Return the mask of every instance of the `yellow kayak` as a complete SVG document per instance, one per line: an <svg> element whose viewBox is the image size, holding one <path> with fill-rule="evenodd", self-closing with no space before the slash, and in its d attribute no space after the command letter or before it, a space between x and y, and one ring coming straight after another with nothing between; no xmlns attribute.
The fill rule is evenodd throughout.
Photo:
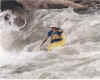
<svg viewBox="0 0 100 80"><path fill-rule="evenodd" d="M66 39L64 35L62 35L62 40L57 42L52 43L48 45L48 51L50 51L55 48L57 47L61 47L64 46L64 45L66 41Z"/></svg>

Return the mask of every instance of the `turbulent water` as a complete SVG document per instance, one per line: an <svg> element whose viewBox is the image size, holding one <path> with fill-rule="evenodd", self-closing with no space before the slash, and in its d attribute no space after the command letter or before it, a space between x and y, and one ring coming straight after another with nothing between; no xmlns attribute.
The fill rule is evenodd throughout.
<svg viewBox="0 0 100 80"><path fill-rule="evenodd" d="M70 8L66 9L56 10L46 10L44 9L40 10L36 10L33 15L34 16L31 20L31 22L29 26L24 28L19 27L14 24L11 25L1 17L0 18L0 78L18 78L22 79L24 78L31 79L36 78L47 79L58 79L77 78L100 78L100 15L97 13L80 15L76 13ZM64 47L58 48L50 52L48 52L46 48L49 41L40 49L39 46L44 37L47 35L48 27L48 26L52 24L55 24L56 26L60 26L63 28L65 36L66 36L66 43ZM15 16L12 16L12 20L13 18Z"/></svg>

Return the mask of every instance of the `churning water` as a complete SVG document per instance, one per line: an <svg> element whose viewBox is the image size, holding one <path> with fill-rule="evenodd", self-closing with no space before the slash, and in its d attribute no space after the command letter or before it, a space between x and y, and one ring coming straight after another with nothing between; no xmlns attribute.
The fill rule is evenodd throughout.
<svg viewBox="0 0 100 80"><path fill-rule="evenodd" d="M42 9L44 10L37 10L34 12L33 19L31 19L31 21L30 25L20 30L20 27L19 27L14 24L11 25L1 17L0 18L0 78L20 78L20 79L24 78L31 79L36 78L47 79L58 79L63 78L61 79L74 78L99 78L100 76L100 16L98 13L81 15L74 13L72 9L68 8L69 9L53 10L48 10ZM47 28L50 24L54 24L58 26L60 26L64 29L64 33L67 39L64 47L58 48L50 52L46 51L47 43L48 45L49 41L43 46L41 50L40 50L39 46L44 37L47 35L48 28ZM12 18L13 20L13 15Z"/></svg>

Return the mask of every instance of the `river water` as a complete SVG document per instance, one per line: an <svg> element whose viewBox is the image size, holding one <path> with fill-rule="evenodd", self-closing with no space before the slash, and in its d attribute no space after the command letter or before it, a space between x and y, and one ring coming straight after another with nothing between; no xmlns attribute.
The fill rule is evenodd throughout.
<svg viewBox="0 0 100 80"><path fill-rule="evenodd" d="M34 16L31 20L31 21L30 25L22 29L14 24L11 25L1 17L0 18L0 78L4 78L15 79L15 78L20 79L58 79L77 78L100 78L100 15L97 13L80 15L76 13L70 8L66 9L52 10L41 9L43 10L37 10L34 12ZM59 26L64 30L64 33L66 37L66 44L62 47L57 48L50 52L48 52L46 48L49 41L40 49L39 46L44 37L47 35L48 29L49 31L48 26L52 24L56 24L54 25ZM11 20L15 16L10 16L12 17Z"/></svg>

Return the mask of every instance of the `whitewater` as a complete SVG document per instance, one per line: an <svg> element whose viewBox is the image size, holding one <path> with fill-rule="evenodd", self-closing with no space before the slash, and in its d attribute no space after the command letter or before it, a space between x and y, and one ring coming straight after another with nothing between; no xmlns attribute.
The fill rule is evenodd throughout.
<svg viewBox="0 0 100 80"><path fill-rule="evenodd" d="M85 14L81 15L76 13L71 9L73 8L69 8L67 9L60 9L48 10L44 9L36 10L33 14L32 19L31 17L31 22L28 26L28 27L21 28L14 24L10 25L7 21L5 21L3 15L0 19L0 78L15 79L59 79L78 78L83 78L81 79L88 78L100 78L100 16L98 12L91 14ZM46 48L49 41L40 49L39 45L48 32L48 26L52 24L54 24L57 26L61 26L67 39L66 38L66 43L63 47L57 48L50 52L48 52ZM14 17L11 13L11 19L15 18Z"/></svg>

